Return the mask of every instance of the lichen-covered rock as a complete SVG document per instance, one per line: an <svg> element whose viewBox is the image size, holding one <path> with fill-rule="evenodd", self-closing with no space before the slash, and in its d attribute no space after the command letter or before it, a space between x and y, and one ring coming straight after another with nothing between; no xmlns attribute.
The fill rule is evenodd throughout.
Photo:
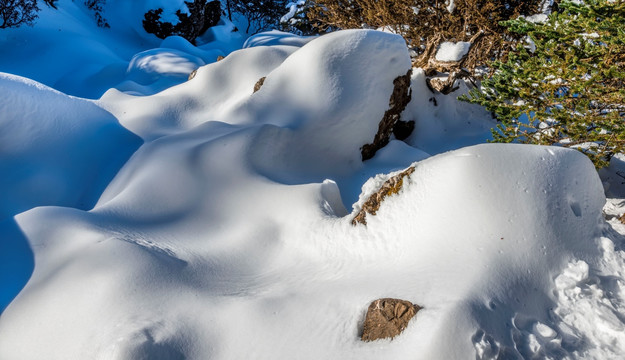
<svg viewBox="0 0 625 360"><path fill-rule="evenodd" d="M402 187L404 178L415 171L415 167L409 167L408 169L390 178L383 184L379 190L374 193L366 200L361 209L352 221L352 225L361 224L367 225L366 218L367 214L375 215L386 197L390 195L397 194Z"/></svg>
<svg viewBox="0 0 625 360"><path fill-rule="evenodd" d="M412 70L411 68L405 75L397 77L393 82L394 88L389 101L389 108L384 114L382 119L379 124L378 130L371 144L365 144L361 149L361 154L363 162L373 157L377 151L387 145L390 140L390 136L395 130L398 123L401 127L397 131L403 139L408 137L414 128L414 121L404 122L400 120L400 116L411 99L412 91L410 87Z"/></svg>
<svg viewBox="0 0 625 360"><path fill-rule="evenodd" d="M407 327L408 323L422 307L405 300L386 298L382 298L374 301L369 305L364 324L363 331L361 338L362 341L373 341L378 339L393 338L401 333Z"/></svg>

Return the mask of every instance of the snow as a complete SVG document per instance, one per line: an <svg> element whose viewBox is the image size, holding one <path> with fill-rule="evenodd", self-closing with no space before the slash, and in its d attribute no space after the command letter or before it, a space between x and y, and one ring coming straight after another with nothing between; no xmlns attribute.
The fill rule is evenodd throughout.
<svg viewBox="0 0 625 360"><path fill-rule="evenodd" d="M543 24L547 22L548 20L548 14L542 13L538 14L535 14L530 16L524 17L526 16L520 16L520 18L522 18L529 22L539 24Z"/></svg>
<svg viewBox="0 0 625 360"><path fill-rule="evenodd" d="M286 7L288 10L287 14L283 15L280 20L281 23L285 23L292 19L296 14L298 9L298 7L302 6L305 4L305 0L299 0L295 2L291 2L286 5Z"/></svg>
<svg viewBox="0 0 625 360"><path fill-rule="evenodd" d="M446 0L446 9L447 9L449 13L453 13L453 12L455 9L455 0Z"/></svg>
<svg viewBox="0 0 625 360"><path fill-rule="evenodd" d="M276 30L272 30L254 35L248 38L243 45L244 48L259 46L265 46L284 45L301 47L315 38L315 36L299 36L289 33Z"/></svg>
<svg viewBox="0 0 625 360"><path fill-rule="evenodd" d="M494 124L486 110L428 90L421 69L414 69L411 78L412 98L401 119L415 122L415 130L404 142L393 139L370 160L361 162L359 147L372 141L393 91L393 80L411 69L410 55L401 36L373 30L340 31L319 37L303 38L275 31L256 35L245 42L231 32L232 24L224 23L200 39L196 48L179 36L157 41L135 27L118 40L104 30L90 29L109 55L98 65L109 69L71 83L49 69L64 65L51 45L48 69L33 70L13 63L35 64L24 47L0 61L0 110L0 358L5 359L239 359L469 359L524 358L615 359L625 352L625 251L625 226L618 219L625 211L621 181L625 168L619 155L600 176L582 153L565 148L485 143ZM368 303L382 297L398 297L424 306L398 338L365 343L358 340ZM59 0L64 10L32 28L12 29L0 35L6 46L38 34L44 39L78 40L74 36L47 34L54 21L66 20L65 29L85 27L88 19L76 18L74 2ZM387 196L376 215L367 215L367 225L352 226L351 219L383 182L411 165L415 169L397 194ZM109 0L136 15L163 2L125 2ZM97 94L95 101L67 95L58 88L78 94ZM113 13L110 24L126 24L126 14ZM91 65L76 63L73 74L85 74ZM87 48L70 51L82 60L91 56ZM258 92L253 89L260 78L266 78ZM457 93L469 91L463 82Z"/></svg>
<svg viewBox="0 0 625 360"><path fill-rule="evenodd" d="M467 42L444 42L439 45L439 47L435 57L437 61L442 61L449 62L460 61L467 54L471 47L471 43Z"/></svg>
<svg viewBox="0 0 625 360"><path fill-rule="evenodd" d="M127 70L134 56L143 51L156 51L160 47L165 51L172 49L188 53L182 57L195 56L207 63L215 61L218 55L226 55L241 47L244 40L238 32L232 32L235 26L223 19L219 25L210 29L198 39L198 47L183 44L184 39L162 40L144 31L141 21L148 10L162 8L173 13L179 8L187 8L183 1L154 0L144 1L109 0L104 4L106 21L111 25L110 29L97 28L91 12L83 7L82 1L58 0L59 11L43 4L35 26L0 30L0 48L12 48L10 56L0 56L0 70L32 79L71 95L92 99L97 99L110 88L128 89L133 76ZM168 76L149 93L153 93L182 82L187 76Z"/></svg>

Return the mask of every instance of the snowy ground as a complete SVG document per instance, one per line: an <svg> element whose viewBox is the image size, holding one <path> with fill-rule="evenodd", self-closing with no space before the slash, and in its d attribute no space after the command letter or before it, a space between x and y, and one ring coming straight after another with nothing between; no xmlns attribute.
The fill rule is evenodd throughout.
<svg viewBox="0 0 625 360"><path fill-rule="evenodd" d="M618 218L625 212L619 161L599 177L589 160L576 151L545 147L485 144L492 122L482 109L427 90L421 70L415 69L411 78L412 100L401 117L416 121L415 132L404 141L393 140L372 159L362 163L359 147L371 142L389 102L394 79L410 69L410 59L401 37L370 30L338 32L318 38L300 38L277 32L261 34L244 42L225 24L208 35L196 49L179 37L158 41L130 26L99 35L73 2L60 0L62 12L54 13L34 27L0 31L1 46L17 47L15 53L0 56L0 141L0 359L516 359L620 359L625 352L625 227ZM399 337L367 343L358 340L368 303L383 296L401 298L424 306ZM387 197L376 216L367 215L367 226L350 224L367 197L393 174L410 166L415 168L398 194ZM110 0L130 12L146 11L128 2ZM27 52L43 50L44 67ZM261 89L254 93L254 84L266 77ZM110 25L129 23L120 15ZM25 40L38 42L22 48L16 45Z"/></svg>

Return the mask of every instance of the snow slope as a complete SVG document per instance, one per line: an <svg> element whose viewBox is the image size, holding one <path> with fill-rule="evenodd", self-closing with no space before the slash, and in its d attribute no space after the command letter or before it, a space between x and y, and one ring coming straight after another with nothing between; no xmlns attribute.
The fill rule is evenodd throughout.
<svg viewBox="0 0 625 360"><path fill-rule="evenodd" d="M415 122L415 132L404 142L393 140L370 161L360 161L360 146L371 141L387 108L395 77L405 74L412 64L402 38L373 30L341 31L313 39L297 39L277 32L262 34L217 63L175 38L166 39L171 55L142 48L132 60L126 84L108 90L97 102L71 97L24 78L2 74L0 178L3 201L0 228L0 307L11 301L0 315L0 359L291 359L505 359L526 358L617 359L624 353L625 275L624 229L616 219L625 209L616 201L609 202L610 224L603 219L604 188L590 161L577 151L548 147L484 144L491 123L480 109L428 92L419 69L412 74L413 99L402 116ZM381 297L399 297L424 307L398 338L365 343L358 340L368 303ZM416 168L397 195L388 196L375 216L367 215L367 226L350 223L364 202L386 179L409 166ZM194 78L174 86L170 80L203 63ZM254 93L254 85L265 76L263 86Z"/></svg>
<svg viewBox="0 0 625 360"><path fill-rule="evenodd" d="M11 216L34 207L48 205L66 206L86 210L92 208L105 188L126 161L142 143L138 137L122 127L112 115L89 101L70 97L33 81L15 76L0 73L0 88L3 95L0 100L0 186L0 222L5 230L13 227L9 223ZM22 287L30 274L30 269L23 269L17 282L12 281L11 266L32 266L29 261L20 265L24 256L28 259L29 251L24 255L22 240L14 242L5 240L0 243L0 263L8 266L0 274L4 284L0 293L0 308L4 308Z"/></svg>

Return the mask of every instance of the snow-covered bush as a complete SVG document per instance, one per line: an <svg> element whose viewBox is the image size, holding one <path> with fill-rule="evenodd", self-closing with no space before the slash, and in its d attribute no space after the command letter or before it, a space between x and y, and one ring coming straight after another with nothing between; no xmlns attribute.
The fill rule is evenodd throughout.
<svg viewBox="0 0 625 360"><path fill-rule="evenodd" d="M298 0L290 2L286 6L288 12L281 17L280 21L282 30L301 35L314 35L318 34L322 24L316 20L308 18L308 12L312 10L317 5L311 0Z"/></svg>
<svg viewBox="0 0 625 360"><path fill-rule="evenodd" d="M287 10L287 5L291 2L287 0L227 0L227 6L230 17L232 12L240 14L247 20L247 26L246 33L252 32L255 33L265 30L277 29L280 28L280 21Z"/></svg>
<svg viewBox="0 0 625 360"><path fill-rule="evenodd" d="M515 142L564 146L579 149L588 155L598 167L605 166L613 154L625 152L625 32L625 0L585 0L584 3L570 1L559 4L560 11L539 22L522 18L504 23L511 30L526 37L526 42L510 53L507 61L491 64L497 70L492 77L483 82L481 91L475 89L465 99L486 107L501 122L494 132L494 140L501 142Z"/></svg>
<svg viewBox="0 0 625 360"><path fill-rule="evenodd" d="M175 24L161 19L163 12L163 8L154 9L149 11L144 15L143 26L146 31L153 34L162 39L174 35L182 36L190 42L195 44L195 39L206 31L210 27L217 25L220 19L222 13L220 0L216 0L207 2L207 0L194 0L189 2L185 1L186 9L178 9L175 14L179 20Z"/></svg>
<svg viewBox="0 0 625 360"><path fill-rule="evenodd" d="M37 5L37 0L0 0L0 29L14 27L18 27L22 25L32 25L35 19L38 17L37 12L39 9Z"/></svg>

